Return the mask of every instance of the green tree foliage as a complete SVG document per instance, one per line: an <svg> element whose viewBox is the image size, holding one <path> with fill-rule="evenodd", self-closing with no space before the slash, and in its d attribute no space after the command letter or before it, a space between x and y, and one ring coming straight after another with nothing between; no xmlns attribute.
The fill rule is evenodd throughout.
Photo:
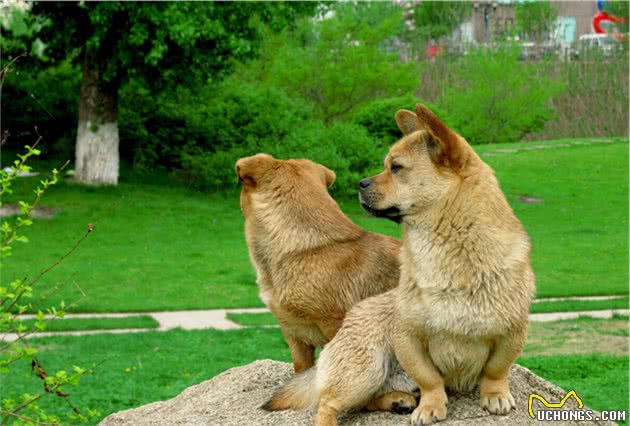
<svg viewBox="0 0 630 426"><path fill-rule="evenodd" d="M541 0L539 1L530 1L518 2L515 6L515 19L517 31L522 37L540 42L548 38L557 17L557 9L553 6L549 0Z"/></svg>
<svg viewBox="0 0 630 426"><path fill-rule="evenodd" d="M462 58L454 65L458 73L444 88L436 104L445 110L451 125L470 142L475 144L517 141L526 134L541 129L546 121L552 118L554 112L550 105L551 98L563 91L564 85L542 73L538 73L532 64L520 61L520 52L518 48L507 46L496 52L480 49L473 51L466 57Z"/></svg>
<svg viewBox="0 0 630 426"><path fill-rule="evenodd" d="M413 13L414 28L413 33L415 37L425 42L431 39L437 39L450 34L471 15L473 6L471 2L463 1L423 1L414 6Z"/></svg>
<svg viewBox="0 0 630 426"><path fill-rule="evenodd" d="M8 130L11 136L8 142L16 147L31 142L38 133L46 135L48 147L46 155L65 159L72 158L76 131L78 102L77 97L80 85L81 71L68 60L41 68L33 66L34 58L20 58L19 67L7 75L0 100L0 108L2 112L2 128Z"/></svg>
<svg viewBox="0 0 630 426"><path fill-rule="evenodd" d="M104 81L123 81L130 77L141 76L148 82L158 87L199 81L217 81L229 71L235 60L250 57L255 53L259 38L255 26L251 24L250 16L258 14L269 21L273 28L281 27L301 11L308 12L316 6L283 4L276 5L229 2L165 2L149 3L117 2L87 2L71 3L37 2L33 9L34 15L48 18L48 23L39 34L47 45L47 55L62 59L74 53L76 48L83 48L93 52L99 63Z"/></svg>
<svg viewBox="0 0 630 426"><path fill-rule="evenodd" d="M615 25L618 32L625 35L623 42L624 49L628 51L628 42L630 18L630 12L629 10L630 2L626 0L617 0L615 1L611 1L607 3L608 7L607 6L606 12L613 16L620 18L626 18L624 19L620 19Z"/></svg>
<svg viewBox="0 0 630 426"><path fill-rule="evenodd" d="M33 6L31 18L40 24L35 34L46 43L45 57L62 61L70 58L83 66L78 114L79 124L77 133L76 178L81 182L115 184L118 179L118 140L119 90L130 79L143 79L142 85L154 92L168 90L181 86L213 84L221 80L231 69L235 61L251 57L255 54L259 39L258 27L260 22L266 22L271 30L286 27L298 16L316 9L317 3L164 2L158 3L108 2L88 2L68 3L38 2ZM15 37L26 34L18 29L27 26L13 23Z"/></svg>
<svg viewBox="0 0 630 426"><path fill-rule="evenodd" d="M332 5L323 15L314 20L303 20L295 29L286 31L275 37L269 36L259 59L250 63L238 72L243 79L252 79L283 89L292 96L298 96L314 104L316 117L328 122L346 117L360 104L380 97L408 94L419 85L419 72L416 64L402 62L396 49L396 38L404 29L401 8L390 3L370 2L344 2Z"/></svg>
<svg viewBox="0 0 630 426"><path fill-rule="evenodd" d="M190 164L190 156L202 155L220 156L222 152L238 149L258 149L263 142L280 143L294 128L312 117L312 106L299 99L291 98L278 88L253 84L229 79L218 86L204 86L195 91L183 87L160 96L157 100L157 107L146 105L140 97L132 98L132 94L143 93L144 88L129 84L123 91L123 96L128 97L129 103L121 110L121 136L131 142L125 149L131 150L125 156L133 159L134 165L142 169L149 169L158 164L174 169L180 167L182 158L186 159L185 164ZM212 170L203 180L207 186L220 186L232 181L232 163L226 165L228 174ZM213 177L217 172L223 177L230 176L228 181Z"/></svg>
<svg viewBox="0 0 630 426"><path fill-rule="evenodd" d="M436 115L445 120L445 114L437 107L422 101L412 95L402 97L379 99L362 105L352 116L352 122L365 128L370 136L381 141L386 145L390 145L397 140L401 138L402 134L397 125L394 118L397 111L401 109L406 109L414 111L416 103L421 102L428 106Z"/></svg>
<svg viewBox="0 0 630 426"><path fill-rule="evenodd" d="M426 73L425 82L420 81L419 65L405 63L400 57L410 32L403 22L412 18L404 8L390 3L344 2L327 5L275 3L226 5L208 4L68 4L70 13L83 13L97 22L84 28L60 27L67 34L65 48L53 43L53 36L44 52L47 58L65 59L41 72L26 73L19 80L10 76L2 98L3 114L10 111L10 122L26 129L32 114L41 123L76 132L67 117L77 115L77 102L71 93L77 93L81 71L71 63L81 59L77 52L90 47L90 40L101 40L93 49L105 49L103 38L121 39L111 54L113 63L105 63L102 71L120 82L120 155L138 169L165 168L189 180L193 186L220 189L234 183L233 164L239 157L266 151L284 158L309 156L336 170L339 179L333 190L338 194L354 194L355 178L369 174L366 164L378 164L382 155L378 150L401 137L392 115L400 108L413 109L415 102L430 100L438 115L475 143L511 141L538 129L554 115L546 102L559 90L556 81L535 71L541 68L519 61L516 52L473 52L472 57L445 58L423 66L440 68L436 77ZM469 3L422 2L414 7L415 41L449 35L473 8ZM184 12L195 15L187 28L177 16ZM43 26L55 19L42 13L36 15ZM426 89L422 100L413 95L422 83ZM56 118L52 119L29 94L33 94ZM62 13L64 5L37 5ZM53 137L62 145L73 137ZM17 114L30 101L29 114ZM217 59L212 52L227 51ZM235 40L220 39L235 34ZM172 7L183 7L169 15Z"/></svg>
<svg viewBox="0 0 630 426"><path fill-rule="evenodd" d="M44 44L37 35L40 30L46 25L46 20L41 17L35 16L30 13L31 4L24 2L16 2L12 3L5 3L0 10L0 53L4 63L18 55L29 54L45 61L47 59L44 53ZM21 68L29 65L22 63Z"/></svg>
<svg viewBox="0 0 630 426"><path fill-rule="evenodd" d="M336 172L337 178L331 190L337 196L351 197L356 195L358 182L361 178L377 173L382 167L382 161L387 151L387 147L370 137L364 127L339 121L328 125L320 121L308 120L299 124L282 140L265 139L258 142L240 145L213 153L205 151L198 151L191 154L183 152L183 170L190 182L196 187L217 189L235 186L234 164L239 158L262 152L268 153L282 159L297 158L306 158L322 164Z"/></svg>

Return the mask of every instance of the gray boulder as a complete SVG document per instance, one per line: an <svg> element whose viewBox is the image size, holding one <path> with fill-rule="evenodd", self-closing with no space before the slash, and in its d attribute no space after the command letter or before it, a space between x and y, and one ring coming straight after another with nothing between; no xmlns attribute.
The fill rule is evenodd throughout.
<svg viewBox="0 0 630 426"><path fill-rule="evenodd" d="M215 425L226 426L311 425L313 413L301 411L266 412L259 407L270 398L274 389L292 376L292 370L290 364L263 359L242 367L233 368L205 382L188 388L173 399L158 402L113 414L102 421L101 426L131 425L135 426L152 425ZM530 393L537 393L550 402L559 402L567 392L540 378L524 367L513 365L511 372L511 388L518 407L506 416L490 415L479 406L477 392L460 395L449 395L448 419L438 425L519 425L544 424L531 418L528 413L528 402ZM343 415L340 419L340 424L346 426L373 426L408 425L410 416L379 412L371 413L359 411ZM547 423L557 425L584 425L588 422L567 420ZM571 397L566 403L562 410L577 409L577 402ZM538 401L533 402L534 411L546 408ZM610 422L593 421L589 424L615 424Z"/></svg>

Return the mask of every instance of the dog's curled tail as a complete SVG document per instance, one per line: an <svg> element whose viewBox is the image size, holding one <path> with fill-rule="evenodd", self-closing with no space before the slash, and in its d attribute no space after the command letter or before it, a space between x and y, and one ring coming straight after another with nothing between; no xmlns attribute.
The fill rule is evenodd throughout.
<svg viewBox="0 0 630 426"><path fill-rule="evenodd" d="M316 367L313 367L303 372L296 375L274 392L270 400L260 407L267 411L276 411L290 409L298 409L302 410L307 409L313 406L317 397L316 390Z"/></svg>

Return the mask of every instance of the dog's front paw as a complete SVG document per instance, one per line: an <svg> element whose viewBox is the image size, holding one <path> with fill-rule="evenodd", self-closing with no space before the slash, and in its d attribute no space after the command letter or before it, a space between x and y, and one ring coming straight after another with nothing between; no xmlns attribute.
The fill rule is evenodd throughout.
<svg viewBox="0 0 630 426"><path fill-rule="evenodd" d="M446 405L448 400L446 395L443 390L440 394L433 394L421 395L421 399L418 406L411 415L411 425L418 426L428 425L437 422L437 421L446 419L447 413L447 409Z"/></svg>
<svg viewBox="0 0 630 426"><path fill-rule="evenodd" d="M515 401L513 397L509 391L507 393L499 395L491 395L481 396L480 401L481 407L485 409L492 414L506 415L514 408L516 407Z"/></svg>

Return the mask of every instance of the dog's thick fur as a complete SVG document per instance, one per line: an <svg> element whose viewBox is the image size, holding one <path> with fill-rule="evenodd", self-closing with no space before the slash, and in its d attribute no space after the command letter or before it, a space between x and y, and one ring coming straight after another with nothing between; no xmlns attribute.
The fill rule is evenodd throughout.
<svg viewBox="0 0 630 426"><path fill-rule="evenodd" d="M362 184L359 200L370 213L402 223L401 281L398 288L361 302L350 312L337 336L323 349L317 365L277 391L267 405L273 409L312 407L317 409L315 425L336 425L338 412L363 405L386 390L410 391L415 382L420 388L422 399L410 418L413 425L427 424L447 418L445 386L458 391L467 391L480 382L480 404L492 413L505 415L516 405L509 388L508 374L526 339L529 306L534 292L534 276L529 263L530 244L528 236L505 199L492 169L479 158L465 140L449 129L426 107L417 104L416 112L398 111L395 119L405 136L391 148L385 160L385 171ZM413 381L400 374L400 365Z"/></svg>
<svg viewBox="0 0 630 426"><path fill-rule="evenodd" d="M260 297L278 319L291 352L295 371L300 372L314 365L315 348L323 345L333 338L350 308L362 300L398 286L400 269L399 262L400 242L395 238L365 231L346 217L326 189L336 180L334 172L319 164L306 160L280 160L266 154L260 154L240 159L236 164L236 172L242 185L240 202L245 221L245 235L251 261L256 271Z"/></svg>

